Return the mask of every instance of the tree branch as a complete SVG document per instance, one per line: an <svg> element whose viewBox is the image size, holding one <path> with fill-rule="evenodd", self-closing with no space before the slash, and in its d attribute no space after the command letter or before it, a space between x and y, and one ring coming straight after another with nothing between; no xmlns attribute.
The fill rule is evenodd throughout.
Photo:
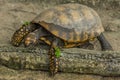
<svg viewBox="0 0 120 80"><path fill-rule="evenodd" d="M62 49L60 60L59 71L66 72L84 73L89 74L95 74L105 76L119 76L120 74L120 51L99 51L87 50L76 48L72 48L70 49ZM39 49L39 47L33 48L14 47L10 46L0 46L0 64L6 66L10 68L17 69L22 69L39 70L48 70L48 54L47 56L48 49Z"/></svg>

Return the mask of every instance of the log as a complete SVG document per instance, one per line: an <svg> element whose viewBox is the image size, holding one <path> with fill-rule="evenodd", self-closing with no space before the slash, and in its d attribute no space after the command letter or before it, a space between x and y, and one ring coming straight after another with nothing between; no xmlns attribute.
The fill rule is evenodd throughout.
<svg viewBox="0 0 120 80"><path fill-rule="evenodd" d="M119 76L120 74L120 51L98 51L90 50L75 48L70 48L68 49L62 49L61 52L60 63L59 67L59 71L64 72L80 73L89 74L94 74L104 76ZM45 49L37 47L27 48L22 47L4 46L0 46L0 64L13 69L24 70L24 69L37 70L48 70L48 56L47 54L48 50L47 48Z"/></svg>

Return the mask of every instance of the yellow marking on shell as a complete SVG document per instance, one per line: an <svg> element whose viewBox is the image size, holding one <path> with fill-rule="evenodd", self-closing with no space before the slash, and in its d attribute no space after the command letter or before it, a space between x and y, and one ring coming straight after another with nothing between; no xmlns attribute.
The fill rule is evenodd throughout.
<svg viewBox="0 0 120 80"><path fill-rule="evenodd" d="M85 32L81 32L79 36L81 36L77 38L79 38L79 41L77 42L83 43L87 41L88 39L88 33L84 31Z"/></svg>
<svg viewBox="0 0 120 80"><path fill-rule="evenodd" d="M67 15L63 13L64 14L59 15L58 19L60 20L60 23L62 23L66 24L70 23L71 20L68 19Z"/></svg>
<svg viewBox="0 0 120 80"><path fill-rule="evenodd" d="M85 9L83 8L81 9L83 14L84 14L84 17L88 20L90 20L94 18L93 13L92 15L91 10Z"/></svg>
<svg viewBox="0 0 120 80"><path fill-rule="evenodd" d="M68 44L63 47L65 48L71 48L76 46L76 44Z"/></svg>
<svg viewBox="0 0 120 80"><path fill-rule="evenodd" d="M88 40L88 34L85 32L83 32L83 34L84 38L83 38L82 42L86 42L84 41Z"/></svg>
<svg viewBox="0 0 120 80"><path fill-rule="evenodd" d="M90 41L94 41L95 38L91 38Z"/></svg>
<svg viewBox="0 0 120 80"><path fill-rule="evenodd" d="M47 15L43 17L47 17L45 18L49 20L50 18L50 21L53 15L54 17L54 12L50 10L51 11L47 11L49 12L45 14Z"/></svg>
<svg viewBox="0 0 120 80"><path fill-rule="evenodd" d="M81 41L80 37L80 33L77 31L75 31L76 37L75 43L76 42L80 42Z"/></svg>
<svg viewBox="0 0 120 80"><path fill-rule="evenodd" d="M51 45L51 42L44 37L41 37L40 40L44 41L46 44Z"/></svg>
<svg viewBox="0 0 120 80"><path fill-rule="evenodd" d="M71 14L73 21L79 20L83 18L80 18L80 15L78 11L73 11L69 14Z"/></svg>
<svg viewBox="0 0 120 80"><path fill-rule="evenodd" d="M38 23L46 29L49 30L49 26L46 22L42 21Z"/></svg>
<svg viewBox="0 0 120 80"><path fill-rule="evenodd" d="M80 42L80 37L79 32L75 31L74 32L70 32L68 36L70 36L69 40L67 41L70 42ZM73 38L76 37L76 39Z"/></svg>
<svg viewBox="0 0 120 80"><path fill-rule="evenodd" d="M64 48L70 48L82 45L83 44L85 43L75 43L77 44L73 43L69 43L65 45Z"/></svg>
<svg viewBox="0 0 120 80"><path fill-rule="evenodd" d="M51 32L56 35L58 35L60 32L56 30L52 30Z"/></svg>
<svg viewBox="0 0 120 80"><path fill-rule="evenodd" d="M91 34L89 36L89 40L93 41L95 37L95 35L94 31L92 31L88 34Z"/></svg>

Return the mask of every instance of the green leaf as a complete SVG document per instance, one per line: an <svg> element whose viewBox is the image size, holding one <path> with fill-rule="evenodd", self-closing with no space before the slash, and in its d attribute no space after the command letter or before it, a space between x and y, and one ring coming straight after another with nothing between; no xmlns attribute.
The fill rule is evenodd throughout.
<svg viewBox="0 0 120 80"><path fill-rule="evenodd" d="M55 55L58 59L61 55L61 52L59 48L57 46L55 49Z"/></svg>
<svg viewBox="0 0 120 80"><path fill-rule="evenodd" d="M27 21L25 21L23 25L27 26L28 25L31 23Z"/></svg>

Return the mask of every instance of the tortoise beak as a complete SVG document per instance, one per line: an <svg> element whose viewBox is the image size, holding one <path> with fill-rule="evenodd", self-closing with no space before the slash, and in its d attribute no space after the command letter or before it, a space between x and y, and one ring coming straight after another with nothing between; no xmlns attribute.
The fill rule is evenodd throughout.
<svg viewBox="0 0 120 80"><path fill-rule="evenodd" d="M31 45L35 45L37 42L36 38L26 37L28 38L25 38L24 42L24 46L27 47Z"/></svg>

